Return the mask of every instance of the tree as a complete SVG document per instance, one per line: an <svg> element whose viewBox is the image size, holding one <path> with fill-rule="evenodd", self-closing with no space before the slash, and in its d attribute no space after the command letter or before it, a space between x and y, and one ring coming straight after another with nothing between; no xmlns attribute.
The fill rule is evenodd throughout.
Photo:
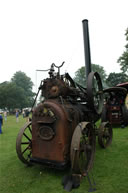
<svg viewBox="0 0 128 193"><path fill-rule="evenodd" d="M74 81L83 86L84 87L86 87L86 82L85 71L85 67L82 67L78 69L75 73Z"/></svg>
<svg viewBox="0 0 128 193"><path fill-rule="evenodd" d="M34 100L33 98L35 94L32 92L32 88L33 84L30 78L26 76L26 74L20 71L15 73L10 82L4 82L0 84L0 108L8 108L8 110L17 108L21 109L25 107L29 107L32 106Z"/></svg>
<svg viewBox="0 0 128 193"><path fill-rule="evenodd" d="M12 82L16 82L14 83L19 87L23 88L26 92L31 91L32 91L33 83L31 80L24 72L19 71L15 73L11 79Z"/></svg>
<svg viewBox="0 0 128 193"><path fill-rule="evenodd" d="M75 74L74 81L83 86L84 87L86 87L86 78L85 71L85 67L84 66L80 68L75 72ZM97 72L100 74L101 79L104 86L106 85L106 78L107 76L105 71L103 67L99 65L93 64L92 65L92 71Z"/></svg>
<svg viewBox="0 0 128 193"><path fill-rule="evenodd" d="M5 82L1 84L0 85L0 107L4 109L5 108L9 109L8 110L16 108L22 108L23 104L25 101L25 97L23 89L15 85L17 84L10 82Z"/></svg>
<svg viewBox="0 0 128 193"><path fill-rule="evenodd" d="M128 71L128 42L125 46L125 49L127 49L123 52L122 57L121 55L117 61L120 65L120 68L123 73L127 73ZM126 37L126 41L128 41L128 29L127 27L125 35Z"/></svg>
<svg viewBox="0 0 128 193"><path fill-rule="evenodd" d="M25 98L24 105L22 106L26 107L31 106L33 102L33 98L35 94L32 92L33 82L31 80L24 72L19 71L15 73L11 80L11 82L15 83L17 86L18 87L23 89L24 90L24 94Z"/></svg>
<svg viewBox="0 0 128 193"><path fill-rule="evenodd" d="M113 72L112 74L111 72L106 80L107 85L110 87L116 86L118 84L123 83L128 81L128 76L126 74L122 73L115 73Z"/></svg>

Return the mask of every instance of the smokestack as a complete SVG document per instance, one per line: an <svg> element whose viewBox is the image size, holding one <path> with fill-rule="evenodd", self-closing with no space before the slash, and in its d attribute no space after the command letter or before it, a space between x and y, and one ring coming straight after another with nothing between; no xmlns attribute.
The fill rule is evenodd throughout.
<svg viewBox="0 0 128 193"><path fill-rule="evenodd" d="M84 45L84 49L85 61L85 65L86 79L88 78L88 75L91 71L91 61L90 50L89 35L88 22L89 21L85 19L85 20L82 21L83 25L83 33Z"/></svg>

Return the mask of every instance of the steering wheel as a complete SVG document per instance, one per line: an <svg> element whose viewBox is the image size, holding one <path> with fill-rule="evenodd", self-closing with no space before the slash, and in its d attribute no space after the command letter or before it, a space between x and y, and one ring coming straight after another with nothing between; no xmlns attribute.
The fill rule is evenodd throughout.
<svg viewBox="0 0 128 193"><path fill-rule="evenodd" d="M90 72L88 76L87 83L87 94L89 107L93 110L98 114L101 114L103 106L103 91L102 84L100 76L97 72Z"/></svg>

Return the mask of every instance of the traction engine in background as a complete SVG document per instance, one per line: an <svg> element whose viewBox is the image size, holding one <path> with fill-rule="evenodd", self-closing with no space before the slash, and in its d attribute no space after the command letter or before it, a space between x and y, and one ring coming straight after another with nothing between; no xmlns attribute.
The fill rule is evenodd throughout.
<svg viewBox="0 0 128 193"><path fill-rule="evenodd" d="M117 87L112 87L104 90L104 94L106 97L106 98L102 113L101 118L102 121L108 121L112 124L111 125L117 126L121 126L122 128L128 125L128 83L126 82L127 83L122 83L116 86Z"/></svg>

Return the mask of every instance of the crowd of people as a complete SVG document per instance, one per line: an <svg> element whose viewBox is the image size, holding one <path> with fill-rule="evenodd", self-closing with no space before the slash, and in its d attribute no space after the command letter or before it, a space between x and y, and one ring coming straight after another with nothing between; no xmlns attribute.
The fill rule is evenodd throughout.
<svg viewBox="0 0 128 193"><path fill-rule="evenodd" d="M3 120L3 118L6 123L7 119L7 113L8 115L7 111L4 111L2 114L0 111L0 134L4 133L3 132L2 130ZM29 121L29 117L30 111L27 109L24 110L23 108L22 114L24 119L25 117L27 122ZM19 122L19 118L20 112L17 108L15 111L16 120L17 124Z"/></svg>

